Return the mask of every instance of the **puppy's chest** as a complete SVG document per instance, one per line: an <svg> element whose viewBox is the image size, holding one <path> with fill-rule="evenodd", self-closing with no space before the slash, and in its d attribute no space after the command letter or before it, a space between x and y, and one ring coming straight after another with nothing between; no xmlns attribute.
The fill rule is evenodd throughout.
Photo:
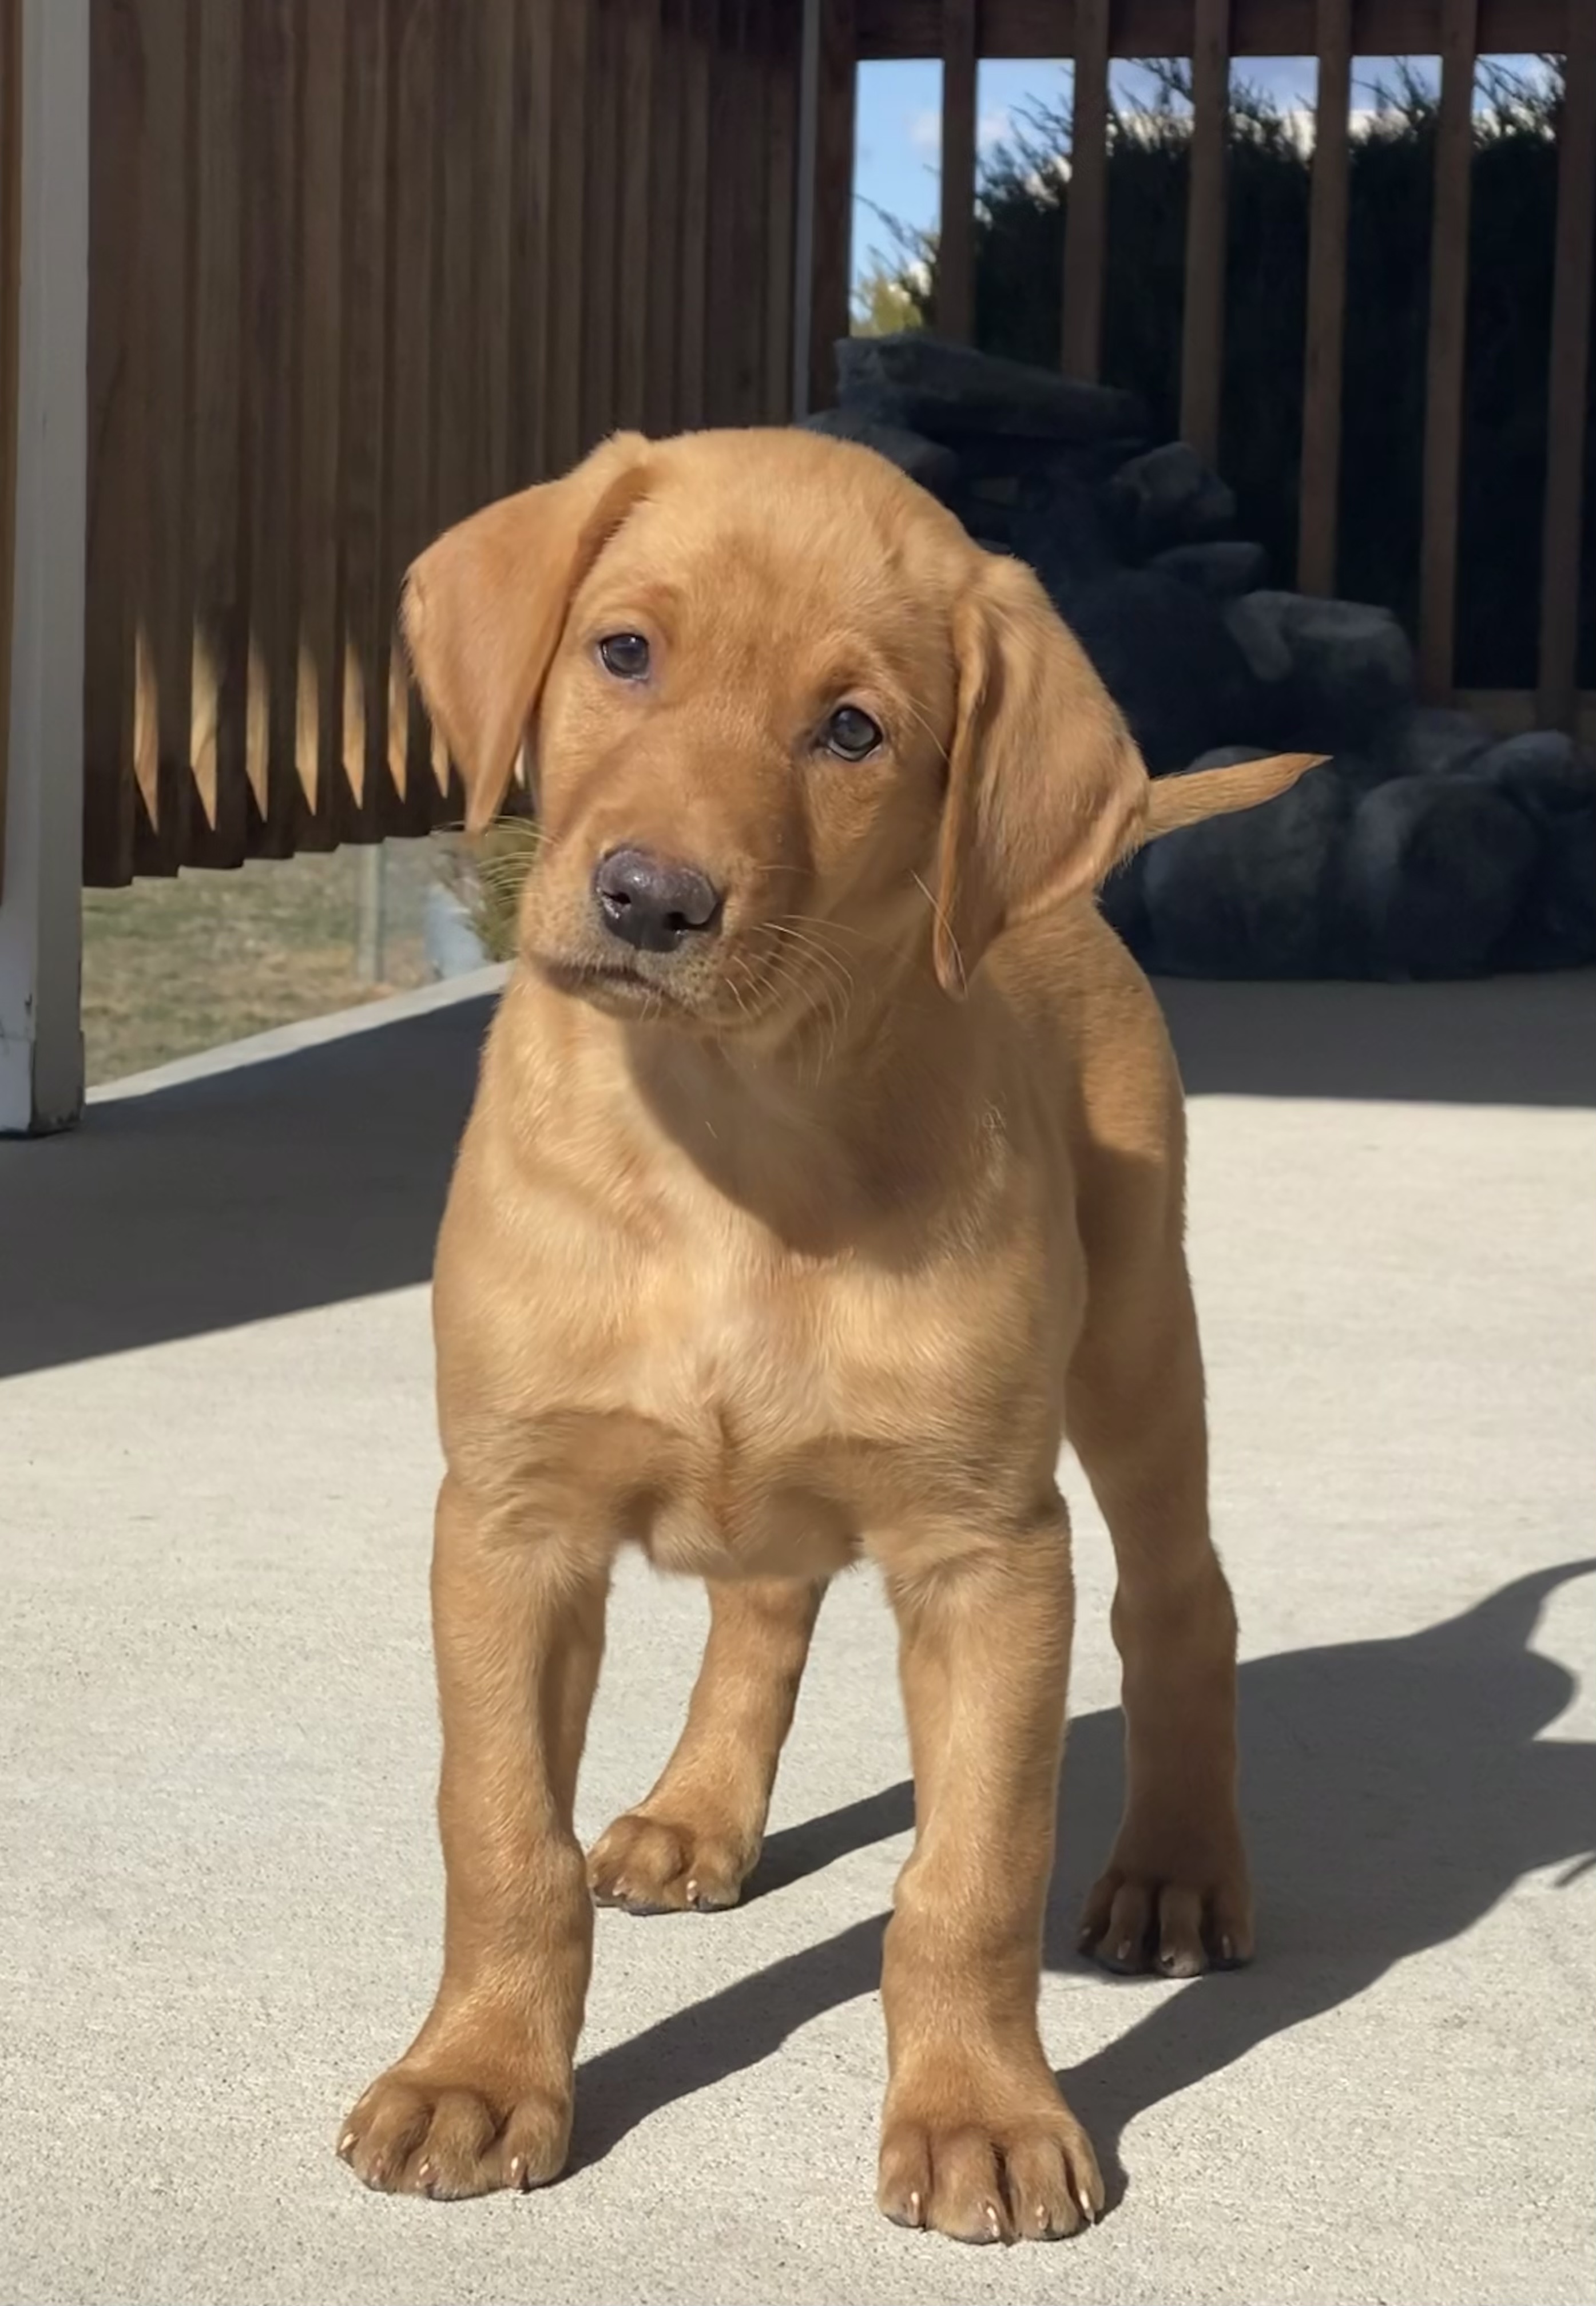
<svg viewBox="0 0 1596 2306"><path fill-rule="evenodd" d="M603 1382L625 1405L686 1435L721 1433L734 1426L764 1437L767 1445L835 1428L842 1389L835 1341L828 1337L822 1307L759 1282L688 1268L667 1273L639 1290L636 1315L609 1347L598 1346Z"/></svg>
<svg viewBox="0 0 1596 2306"><path fill-rule="evenodd" d="M969 1397L968 1345L952 1336L935 1351L896 1290L865 1282L845 1286L752 1260L722 1264L641 1263L631 1271L627 1296L585 1329L541 1376L566 1473L663 1567L703 1573L827 1574L849 1559L875 1519L900 1512L926 1484L928 1446L956 1451Z"/></svg>

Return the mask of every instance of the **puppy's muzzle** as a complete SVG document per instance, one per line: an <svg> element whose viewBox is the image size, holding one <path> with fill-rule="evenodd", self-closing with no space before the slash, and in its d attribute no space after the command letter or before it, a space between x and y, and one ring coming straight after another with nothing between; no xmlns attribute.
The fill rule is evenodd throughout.
<svg viewBox="0 0 1596 2306"><path fill-rule="evenodd" d="M592 881L598 915L607 933L637 951L671 954L695 941L714 935L721 926L724 894L700 870L632 847L612 850L599 862Z"/></svg>

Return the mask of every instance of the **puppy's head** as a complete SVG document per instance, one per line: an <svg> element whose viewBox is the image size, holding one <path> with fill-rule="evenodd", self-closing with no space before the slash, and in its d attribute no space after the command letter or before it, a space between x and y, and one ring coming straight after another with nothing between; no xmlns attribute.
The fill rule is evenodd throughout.
<svg viewBox="0 0 1596 2306"><path fill-rule="evenodd" d="M945 990L957 994L1002 930L1091 885L1150 825L1147 774L1117 711L1028 570L975 548L949 513L870 451L798 431L694 434L658 444L619 434L565 478L492 506L440 538L411 569L403 616L422 695L466 784L468 828L481 830L501 805L518 753L529 759L541 833L519 914L522 952L550 981L621 1016L659 1017L718 1033L765 1030L881 979L885 962L924 954Z"/></svg>

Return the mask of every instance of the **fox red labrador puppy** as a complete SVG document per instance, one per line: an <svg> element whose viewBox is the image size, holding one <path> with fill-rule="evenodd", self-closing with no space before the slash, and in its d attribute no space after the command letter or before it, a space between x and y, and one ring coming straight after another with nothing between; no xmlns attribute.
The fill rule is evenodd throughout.
<svg viewBox="0 0 1596 2306"><path fill-rule="evenodd" d="M448 2198L548 2182L566 2160L595 1900L649 1911L732 1906L758 1856L774 1774L826 1582L863 1556L877 1564L897 1620L917 1796L916 1846L898 1883L882 1979L889 2059L877 2198L889 2217L969 2241L1068 2235L1103 2206L1093 2148L1058 2092L1036 2014L1073 1613L1070 1528L1054 1473L1067 1436L1113 1531L1129 1758L1125 1818L1085 1914L1081 1943L1110 1967L1185 1975L1250 1954L1252 1910L1235 1798L1234 1612L1209 1536L1202 1370L1182 1243L1182 1095L1154 996L1094 903L1095 886L1130 849L1176 824L1267 799L1310 764L1298 756L1152 784L1114 705L1026 568L977 549L950 514L866 448L776 430L610 440L568 477L494 505L440 538L410 572L404 619L416 677L482 828L525 764L540 833L519 913L519 952L490 1040L439 1243L434 1298L443 1450L431 1595L444 1739L440 1811L448 1884L443 1982L420 2035L347 2118L339 2148L367 2185ZM584 1858L572 1808L618 1546L708 1584L713 1623L684 1731L662 1778Z"/></svg>

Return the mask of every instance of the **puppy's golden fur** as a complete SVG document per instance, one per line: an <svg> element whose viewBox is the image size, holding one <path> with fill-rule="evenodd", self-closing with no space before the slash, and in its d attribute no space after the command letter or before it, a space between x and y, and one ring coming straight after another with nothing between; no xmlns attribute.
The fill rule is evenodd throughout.
<svg viewBox="0 0 1596 2306"><path fill-rule="evenodd" d="M485 825L525 748L542 839L520 911L520 952L491 1037L438 1250L435 1317L446 1477L438 1507L432 1601L444 1739L440 1813L448 1881L443 1983L416 2042L354 2109L340 2148L368 2185L449 2197L552 2180L566 2158L595 1898L647 1910L732 1905L757 1858L775 1769L826 1580L862 1555L878 1565L899 1623L917 1827L887 1934L883 1988L890 2057L877 2192L888 2216L969 2240L1068 2234L1103 2205L1092 2147L1062 2099L1038 2036L1036 2006L1073 1611L1069 1527L1054 1474L1067 1434L1113 1531L1129 1755L1126 1816L1084 1917L1082 1944L1111 1966L1184 1975L1250 1953L1252 1909L1235 1806L1234 1614L1208 1533L1202 1372L1182 1246L1182 1108L1175 1067L1147 982L1093 906L1094 886L1129 848L1174 824L1267 798L1310 764L1301 756L1153 785L1101 682L1025 568L976 549L950 515L869 451L798 431L611 440L568 477L491 507L437 542L411 572L405 621L417 678ZM617 1547L708 1582L713 1627L684 1733L659 1784L582 1857L572 1806ZM595 869L620 851L695 869L720 904L664 951L621 941L595 892ZM866 758L837 751L844 705L880 731Z"/></svg>

